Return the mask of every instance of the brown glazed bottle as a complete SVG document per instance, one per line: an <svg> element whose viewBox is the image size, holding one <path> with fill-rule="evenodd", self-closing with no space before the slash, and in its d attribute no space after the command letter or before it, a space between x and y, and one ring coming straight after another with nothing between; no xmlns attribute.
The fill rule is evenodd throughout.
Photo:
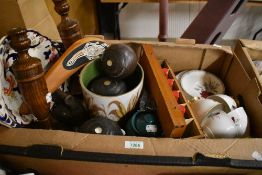
<svg viewBox="0 0 262 175"><path fill-rule="evenodd" d="M61 38L64 45L66 49L76 41L82 38L82 36L80 30L79 25L77 21L70 18L69 15L69 9L70 7L66 0L53 0L53 2L55 5L55 10L61 17L61 22L59 23L57 27Z"/></svg>
<svg viewBox="0 0 262 175"><path fill-rule="evenodd" d="M26 29L22 28L14 28L9 32L9 36L11 40L11 46L18 54L18 59L14 63L12 67L16 79L18 83L19 88L23 97L24 103L30 111L38 120L37 127L42 128L51 128L51 115L49 112L50 107L46 100L46 96L48 92L46 84L44 77L44 73L41 62L39 59L29 56L28 51L30 44L30 40L27 38Z"/></svg>

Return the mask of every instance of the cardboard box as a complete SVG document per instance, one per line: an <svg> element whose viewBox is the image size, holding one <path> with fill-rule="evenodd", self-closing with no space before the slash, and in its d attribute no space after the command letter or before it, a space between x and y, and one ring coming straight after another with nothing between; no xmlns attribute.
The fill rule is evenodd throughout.
<svg viewBox="0 0 262 175"><path fill-rule="evenodd" d="M262 62L262 41L254 40L250 40L240 39L237 43L235 50L235 52L237 56L243 65L249 76L252 78L256 77L262 88L262 75L260 75L257 69L252 61L255 60L261 60Z"/></svg>
<svg viewBox="0 0 262 175"><path fill-rule="evenodd" d="M153 138L122 136L107 136L87 134L56 130L26 129L8 129L0 126L0 160L10 162L17 167L22 169L28 167L38 170L42 174L120 174L160 174L164 175L171 174L187 174L191 173L200 174L214 173L241 174L261 174L262 170L262 162L254 160L252 154L256 151L261 154L262 152L262 117L258 110L262 110L262 105L259 99L261 96L261 89L255 78L251 78L245 70L237 58L228 47L219 48L208 45L188 45L170 43L146 42L132 42L136 43L138 56L142 51L138 44L144 43L153 44L154 52L161 63L166 58L175 71L179 71L187 69L201 69L209 71L220 77L226 85L226 93L239 98L241 104L244 106L249 117L252 138L219 139L169 138ZM114 42L121 42L130 43L130 41L111 41Z"/></svg>
<svg viewBox="0 0 262 175"><path fill-rule="evenodd" d="M57 30L56 25L53 20L47 8L44 0L1 0L0 11L1 11L0 20L1 21L0 36L1 37L7 34L7 33L11 28L18 27L25 27L29 29L33 29L38 31L42 34L49 37L49 38L57 40L60 39L59 34Z"/></svg>

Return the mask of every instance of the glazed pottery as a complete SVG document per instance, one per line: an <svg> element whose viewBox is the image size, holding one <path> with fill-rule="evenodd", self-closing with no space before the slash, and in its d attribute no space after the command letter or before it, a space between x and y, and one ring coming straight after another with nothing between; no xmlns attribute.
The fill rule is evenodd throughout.
<svg viewBox="0 0 262 175"><path fill-rule="evenodd" d="M156 136L160 136L161 132L160 130L160 126L158 122L157 116L152 112L144 111L136 111L131 117L127 123L126 131L127 135L133 135L149 137Z"/></svg>
<svg viewBox="0 0 262 175"><path fill-rule="evenodd" d="M193 111L199 123L201 123L201 122L203 119L204 118L212 113L217 110L223 110L223 105L220 103L211 99L197 99L199 100L192 101L190 104L191 108Z"/></svg>
<svg viewBox="0 0 262 175"><path fill-rule="evenodd" d="M91 116L101 116L106 117L112 120L117 121L126 114L134 108L140 96L144 81L144 72L142 68L139 64L131 77L126 80L128 89L128 92L120 95L114 96L104 96L96 94L91 91L87 88L88 84L95 78L104 73L99 70L99 60L94 60L86 65L82 70L80 74L80 82L83 94L86 107L89 111Z"/></svg>
<svg viewBox="0 0 262 175"><path fill-rule="evenodd" d="M214 110L203 118L200 122L199 122L201 127L203 127L205 125L209 118L217 115L226 115L227 113L221 109L217 109L215 110Z"/></svg>
<svg viewBox="0 0 262 175"><path fill-rule="evenodd" d="M218 110L214 112L208 116L203 119L201 123L201 126L204 132L208 137L213 138L228 138L239 137L248 136L249 131L248 122L248 118L246 113L243 107L238 107L240 108L235 109L228 113L225 112L221 110Z"/></svg>
<svg viewBox="0 0 262 175"><path fill-rule="evenodd" d="M18 57L17 53L10 47L10 41L8 37L3 37L0 41L0 90L0 124L9 127L21 127L29 124L35 117L31 114L27 115L22 115L19 113L19 109L22 103L22 97L18 88L16 80L11 69L14 62ZM46 69L61 55L64 50L62 44L53 41L33 30L28 30L27 33L28 37L31 41L30 47L28 51L30 56L40 58L43 68ZM66 89L66 86L63 85L62 89Z"/></svg>
<svg viewBox="0 0 262 175"><path fill-rule="evenodd" d="M238 130L235 123L231 118L227 116L227 114L222 112L218 112L217 114L210 116L206 119L202 127L203 131L206 135L207 137L212 138L233 138L238 136Z"/></svg>
<svg viewBox="0 0 262 175"><path fill-rule="evenodd" d="M248 126L248 117L243 107L238 107L240 108L237 108L228 113L227 116L234 121L235 124L238 131L238 136L242 136L247 132Z"/></svg>
<svg viewBox="0 0 262 175"><path fill-rule="evenodd" d="M182 88L185 92L186 94L189 99L191 98L198 97L205 98L211 95L218 94L223 94L225 90L223 82L215 75L211 73L201 70L192 70L184 73L181 78L180 83Z"/></svg>
<svg viewBox="0 0 262 175"><path fill-rule="evenodd" d="M184 76L182 75L188 71L189 70L185 70L183 71L182 71L177 74L176 73L176 77L179 83L180 83L181 79L182 76Z"/></svg>
<svg viewBox="0 0 262 175"><path fill-rule="evenodd" d="M215 94L217 95L213 95L206 98L208 99L212 99L222 104L223 106L223 108L225 112L229 112L237 108L237 105L234 99L227 95L223 94Z"/></svg>

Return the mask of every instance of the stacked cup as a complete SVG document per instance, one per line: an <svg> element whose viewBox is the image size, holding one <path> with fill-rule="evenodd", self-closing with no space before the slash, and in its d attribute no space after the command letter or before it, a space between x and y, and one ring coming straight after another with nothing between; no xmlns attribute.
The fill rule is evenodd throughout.
<svg viewBox="0 0 262 175"><path fill-rule="evenodd" d="M210 138L228 138L241 137L248 133L248 118L246 113L243 107L238 107L234 99L227 95L223 94L217 94L208 97L205 99L201 99L191 102L191 106L206 136Z"/></svg>
<svg viewBox="0 0 262 175"><path fill-rule="evenodd" d="M206 136L210 138L227 138L240 137L244 136L248 134L248 118L246 113L243 107L238 107L234 99L229 96L224 94L225 92L225 87L222 80L214 74L203 70L190 70L186 71L183 71L176 76L186 96L190 100L190 105L192 109Z"/></svg>

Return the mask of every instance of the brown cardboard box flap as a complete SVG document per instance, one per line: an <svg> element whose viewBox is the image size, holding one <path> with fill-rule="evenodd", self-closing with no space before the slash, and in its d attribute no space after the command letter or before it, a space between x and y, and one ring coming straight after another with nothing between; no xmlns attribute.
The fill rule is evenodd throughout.
<svg viewBox="0 0 262 175"><path fill-rule="evenodd" d="M233 54L231 47L227 46L211 45L199 44L195 44L183 43L183 44L172 42L164 42L150 41L132 40L108 40L108 42L114 44L121 43L125 43L142 44L149 44L153 45L153 47L163 46L164 47L173 47L190 48L206 49L215 50L219 50L224 51L224 52L229 54ZM193 40L188 40L188 39L186 40L191 41ZM167 53L166 55L168 55Z"/></svg>
<svg viewBox="0 0 262 175"><path fill-rule="evenodd" d="M191 45L189 44L193 45L197 43L196 42L194 39L187 39L181 38L177 38L175 41L176 44L186 44Z"/></svg>
<svg viewBox="0 0 262 175"><path fill-rule="evenodd" d="M18 5L17 1L11 0L3 0L5 1L1 1L0 9L1 13L0 18L1 24L0 33L0 37L1 37L7 34L7 33L11 28L16 27L18 26L23 27L25 26L20 9L19 5Z"/></svg>
<svg viewBox="0 0 262 175"><path fill-rule="evenodd" d="M251 60L262 60L262 41L254 40L250 40L240 39L241 44L243 48L248 54Z"/></svg>
<svg viewBox="0 0 262 175"><path fill-rule="evenodd" d="M253 64L253 60L262 60L262 41L240 39L237 44L235 49L235 53L241 62L241 63L250 77L251 78L255 78L257 79L259 83L261 88L262 88L262 75L259 75L259 73L254 63Z"/></svg>
<svg viewBox="0 0 262 175"><path fill-rule="evenodd" d="M50 38L55 40L59 40L60 38L55 24L47 8L44 0L1 0L1 4L0 9L1 13L0 20L1 21L0 36L1 37L7 34L7 33L11 28L18 27L25 27L29 29L33 29Z"/></svg>
<svg viewBox="0 0 262 175"><path fill-rule="evenodd" d="M1 134L0 145L7 145L27 147L33 145L55 145L63 147L61 148L77 151L89 151L94 152L123 154L140 155L167 156L173 156L192 157L197 153L201 153L207 156L213 157L217 157L221 156L236 159L253 160L251 155L255 151L262 153L262 147L257 146L262 144L262 139L258 138L226 139L191 139L153 138L122 136L109 136L86 134L56 130L26 129L8 129L1 126L0 131ZM143 143L143 148L139 149L126 147L127 142L139 142ZM15 139L8 139L21 133L23 133L23 137L15 137Z"/></svg>
<svg viewBox="0 0 262 175"><path fill-rule="evenodd" d="M240 39L240 41L242 45L242 46L252 49L262 50L262 41L256 40L250 40L244 39Z"/></svg>

